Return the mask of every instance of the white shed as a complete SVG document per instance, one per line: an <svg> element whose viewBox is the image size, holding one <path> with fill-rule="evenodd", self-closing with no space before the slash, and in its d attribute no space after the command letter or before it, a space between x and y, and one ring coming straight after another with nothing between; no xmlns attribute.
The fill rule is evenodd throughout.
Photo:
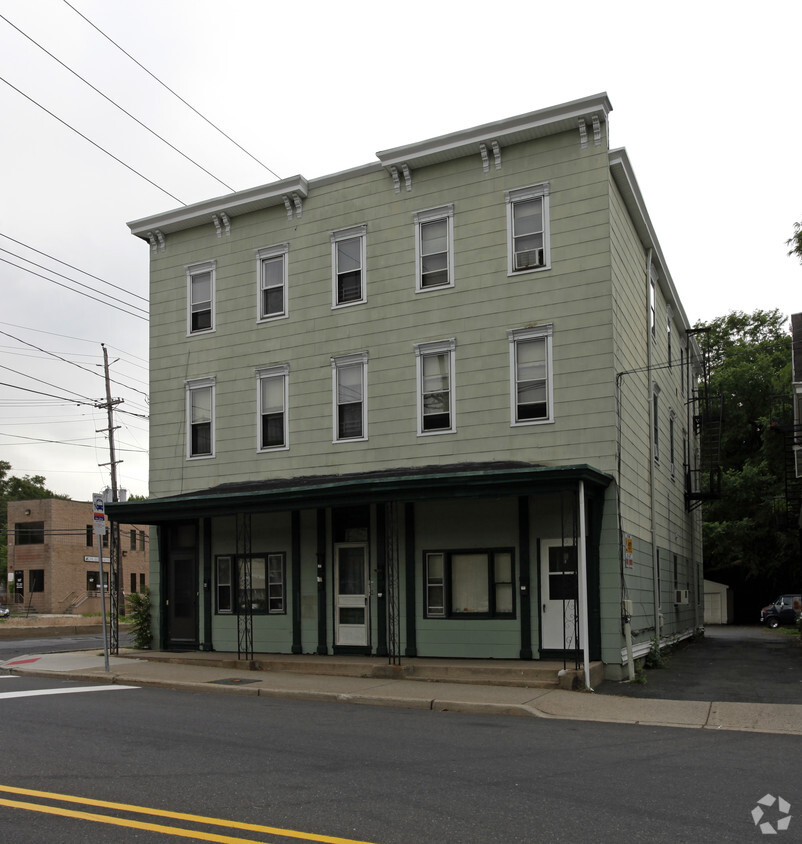
<svg viewBox="0 0 802 844"><path fill-rule="evenodd" d="M729 624L733 615L733 595L729 586L705 579L704 584L704 625L721 624Z"/></svg>

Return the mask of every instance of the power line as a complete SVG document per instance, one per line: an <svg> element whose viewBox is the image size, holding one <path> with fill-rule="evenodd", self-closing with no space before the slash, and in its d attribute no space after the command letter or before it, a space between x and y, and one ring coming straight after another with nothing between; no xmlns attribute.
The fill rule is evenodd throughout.
<svg viewBox="0 0 802 844"><path fill-rule="evenodd" d="M5 386L10 388L32 393L54 399L57 399L71 405L83 405L95 407L96 403L92 400L82 401L63 396L59 396L35 390L31 388L22 387L5 382L0 382L0 386Z"/></svg>
<svg viewBox="0 0 802 844"><path fill-rule="evenodd" d="M31 97L26 94L3 77L0 77L1 81L63 125L75 133L133 173L141 178L183 206L187 206L184 202L131 166L126 163L97 143L46 108Z"/></svg>
<svg viewBox="0 0 802 844"><path fill-rule="evenodd" d="M94 404L92 399L69 389L57 386L53 384L11 368L0 364L0 368L10 371L23 377L46 385L46 386L53 387L57 389L65 389L67 393L71 393Z"/></svg>
<svg viewBox="0 0 802 844"><path fill-rule="evenodd" d="M0 231L0 236L41 255L79 272L128 295L147 303L147 298L131 292L125 289L87 271L70 264L47 253L37 249Z"/></svg>
<svg viewBox="0 0 802 844"><path fill-rule="evenodd" d="M281 178L278 174L248 151L190 104L123 48L88 18L66 0L63 0L67 6L82 18L101 35L125 55L159 84L179 100L199 117L249 157L277 179Z"/></svg>
<svg viewBox="0 0 802 844"><path fill-rule="evenodd" d="M28 441L60 445L69 445L77 447L91 448L95 449L97 445L93 438L81 438L84 439L92 439L93 443L91 445L80 442L76 440L54 440L41 438L37 438L0 432L0 436L12 437L16 439L22 439ZM116 450L130 453L137 452L141 453L147 451L147 449L136 447L138 448L120 449ZM14 444L4 443L4 447Z"/></svg>
<svg viewBox="0 0 802 844"><path fill-rule="evenodd" d="M148 322L148 317L128 311L118 305L103 300L82 291L69 286L15 263L4 258L0 258L0 260L16 268L41 278L53 284L102 304L120 311L128 315L142 320ZM0 251L8 251L1 249Z"/></svg>
<svg viewBox="0 0 802 844"><path fill-rule="evenodd" d="M0 18L73 75L143 128L168 146L192 164L229 190L233 192L236 190L190 157L133 115L66 64L1 14Z"/></svg>

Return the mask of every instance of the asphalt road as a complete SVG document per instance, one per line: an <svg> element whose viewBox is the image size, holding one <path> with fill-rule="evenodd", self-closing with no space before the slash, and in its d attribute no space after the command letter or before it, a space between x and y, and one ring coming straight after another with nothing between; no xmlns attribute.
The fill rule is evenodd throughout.
<svg viewBox="0 0 802 844"><path fill-rule="evenodd" d="M802 803L799 784L777 760L788 756L788 736L615 725L298 702L244 696L201 694L149 688L110 689L60 681L30 677L0 679L4 774L0 775L0 833L15 844L179 841L175 834L156 835L142 824L195 829L237 841L339 840L396 844L473 844L549 842L731 842L762 840L750 813L764 795L780 796L796 808ZM293 832L293 838L242 827L243 823ZM787 840L799 840L792 824Z"/></svg>
<svg viewBox="0 0 802 844"><path fill-rule="evenodd" d="M596 691L601 694L625 695L630 697L687 700L712 700L726 702L745 702L778 704L802 702L802 637L790 630L772 631L758 627L713 626L707 628L703 638L682 643L666 656L664 667L644 671L645 684L604 682Z"/></svg>

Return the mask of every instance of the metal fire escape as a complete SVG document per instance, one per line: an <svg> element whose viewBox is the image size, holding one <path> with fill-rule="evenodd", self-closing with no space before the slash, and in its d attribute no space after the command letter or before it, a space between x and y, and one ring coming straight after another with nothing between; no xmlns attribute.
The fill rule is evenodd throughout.
<svg viewBox="0 0 802 844"><path fill-rule="evenodd" d="M709 379L709 328L689 329L688 336L704 335L700 344L701 352L701 376L698 381L692 378L685 380L690 382L688 412L698 446L697 452L689 445L683 458L685 465L685 501L687 511L695 509L704 502L721 498L721 439L723 420L723 399L721 395L711 393ZM686 366L691 367L691 356L689 350Z"/></svg>

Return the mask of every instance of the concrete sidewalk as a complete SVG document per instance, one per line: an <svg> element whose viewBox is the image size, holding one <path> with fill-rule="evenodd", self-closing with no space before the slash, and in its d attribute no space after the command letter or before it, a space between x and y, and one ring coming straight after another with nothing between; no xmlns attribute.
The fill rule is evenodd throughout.
<svg viewBox="0 0 802 844"><path fill-rule="evenodd" d="M66 680L160 687L192 692L239 694L274 698L384 706L479 714L510 715L600 722L802 735L802 705L741 703L706 701L640 699L558 689L460 682L435 682L386 676L349 676L276 670L250 670L247 663L213 664L208 655L176 655L128 650L109 659L109 673L104 671L104 657L95 651L22 656L0 664L0 670L13 674L58 678Z"/></svg>

